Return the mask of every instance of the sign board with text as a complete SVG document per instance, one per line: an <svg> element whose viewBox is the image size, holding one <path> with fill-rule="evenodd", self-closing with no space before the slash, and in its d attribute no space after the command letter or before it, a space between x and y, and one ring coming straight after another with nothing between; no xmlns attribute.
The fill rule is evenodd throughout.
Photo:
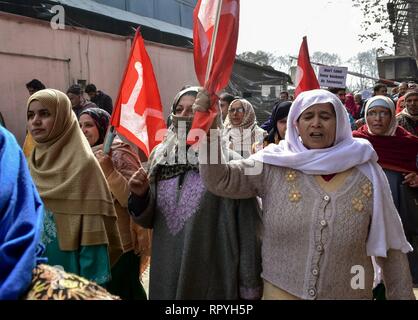
<svg viewBox="0 0 418 320"><path fill-rule="evenodd" d="M348 68L346 67L336 67L324 66L320 66L319 68L318 77L318 81L321 87L345 88L346 86L346 80Z"/></svg>

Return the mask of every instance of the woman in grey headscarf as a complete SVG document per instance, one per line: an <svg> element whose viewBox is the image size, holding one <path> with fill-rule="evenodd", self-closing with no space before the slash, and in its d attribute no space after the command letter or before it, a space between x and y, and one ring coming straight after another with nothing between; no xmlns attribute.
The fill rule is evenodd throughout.
<svg viewBox="0 0 418 320"><path fill-rule="evenodd" d="M154 149L150 156L148 176L142 168L134 174L129 182L131 193L128 207L135 221L142 226L153 230L149 292L150 299L257 299L261 297L262 287L260 276L261 271L260 246L258 235L259 219L257 204L254 198L243 200L233 200L214 195L206 189L200 176L197 153L186 146L186 137L193 120L193 107L198 87L189 87L179 92L174 99L171 116L172 123L163 142Z"/></svg>

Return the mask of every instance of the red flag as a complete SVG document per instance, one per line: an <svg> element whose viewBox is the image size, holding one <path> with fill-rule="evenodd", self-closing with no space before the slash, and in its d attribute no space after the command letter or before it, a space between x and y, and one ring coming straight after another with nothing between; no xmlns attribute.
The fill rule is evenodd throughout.
<svg viewBox="0 0 418 320"><path fill-rule="evenodd" d="M228 84L232 70L235 58L238 37L239 21L239 0L199 0L194 10L194 25L193 34L195 71L200 84L212 95L212 105L208 113L200 112L195 112L192 129L200 128L207 132L217 112L217 99L214 95L220 91ZM219 18L218 23L216 28L217 17ZM187 143L192 143L197 142L194 140ZM210 68L208 71L208 64L210 64ZM212 53L210 47L213 46ZM212 54L212 60L209 58Z"/></svg>
<svg viewBox="0 0 418 320"><path fill-rule="evenodd" d="M320 88L317 78L313 69L310 62L309 54L306 36L305 36L301 45L298 58L296 78L296 82L295 97L301 92Z"/></svg>
<svg viewBox="0 0 418 320"><path fill-rule="evenodd" d="M163 116L161 100L151 61L145 48L143 39L138 29L135 36L131 50L128 62L115 105L111 120L111 124L121 135L125 136L128 140L136 145L148 156L154 147L160 142L156 140L156 135L158 130L166 128Z"/></svg>

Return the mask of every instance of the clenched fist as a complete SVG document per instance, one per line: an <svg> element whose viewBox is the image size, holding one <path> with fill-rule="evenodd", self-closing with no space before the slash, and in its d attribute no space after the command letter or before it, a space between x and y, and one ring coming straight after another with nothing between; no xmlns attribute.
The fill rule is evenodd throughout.
<svg viewBox="0 0 418 320"><path fill-rule="evenodd" d="M198 90L197 96L193 105L193 112L199 111L202 112L208 112L209 109L211 105L211 100L210 102L211 97L210 94L204 89L202 88Z"/></svg>
<svg viewBox="0 0 418 320"><path fill-rule="evenodd" d="M146 194L146 193L149 188L149 179L145 170L141 167L138 171L133 174L128 183L131 192L138 196L142 196Z"/></svg>

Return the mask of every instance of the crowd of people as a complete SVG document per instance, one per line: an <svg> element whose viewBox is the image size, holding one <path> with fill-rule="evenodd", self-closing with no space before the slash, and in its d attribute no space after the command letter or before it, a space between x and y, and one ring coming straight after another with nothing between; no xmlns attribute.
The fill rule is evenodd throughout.
<svg viewBox="0 0 418 320"><path fill-rule="evenodd" d="M115 139L108 154L104 153L103 146L113 108L111 98L91 84L84 89L74 84L65 92L48 88L35 78L26 85L30 96L27 103L27 133L22 152L12 134L0 126L0 183L6 187L0 198L1 223L0 228L0 299L247 299L373 299L377 285L385 289L383 296L388 299L415 299L412 288L418 284L418 220L416 203L418 187L418 92L414 83L402 83L389 96L385 84L375 84L373 96L364 101L360 93L348 93L342 88L319 89L302 92L293 100L287 92L282 92L267 122L258 126L254 106L246 99L226 93L219 95L218 114L207 137L197 148L186 144L195 110L209 110L211 98L201 87L185 86L174 97L164 140L154 148L147 161L141 163L139 150L122 137ZM141 282L141 276L149 266L150 272L148 298ZM363 277L353 286L353 267L361 267ZM56 286L64 280L77 285Z"/></svg>

